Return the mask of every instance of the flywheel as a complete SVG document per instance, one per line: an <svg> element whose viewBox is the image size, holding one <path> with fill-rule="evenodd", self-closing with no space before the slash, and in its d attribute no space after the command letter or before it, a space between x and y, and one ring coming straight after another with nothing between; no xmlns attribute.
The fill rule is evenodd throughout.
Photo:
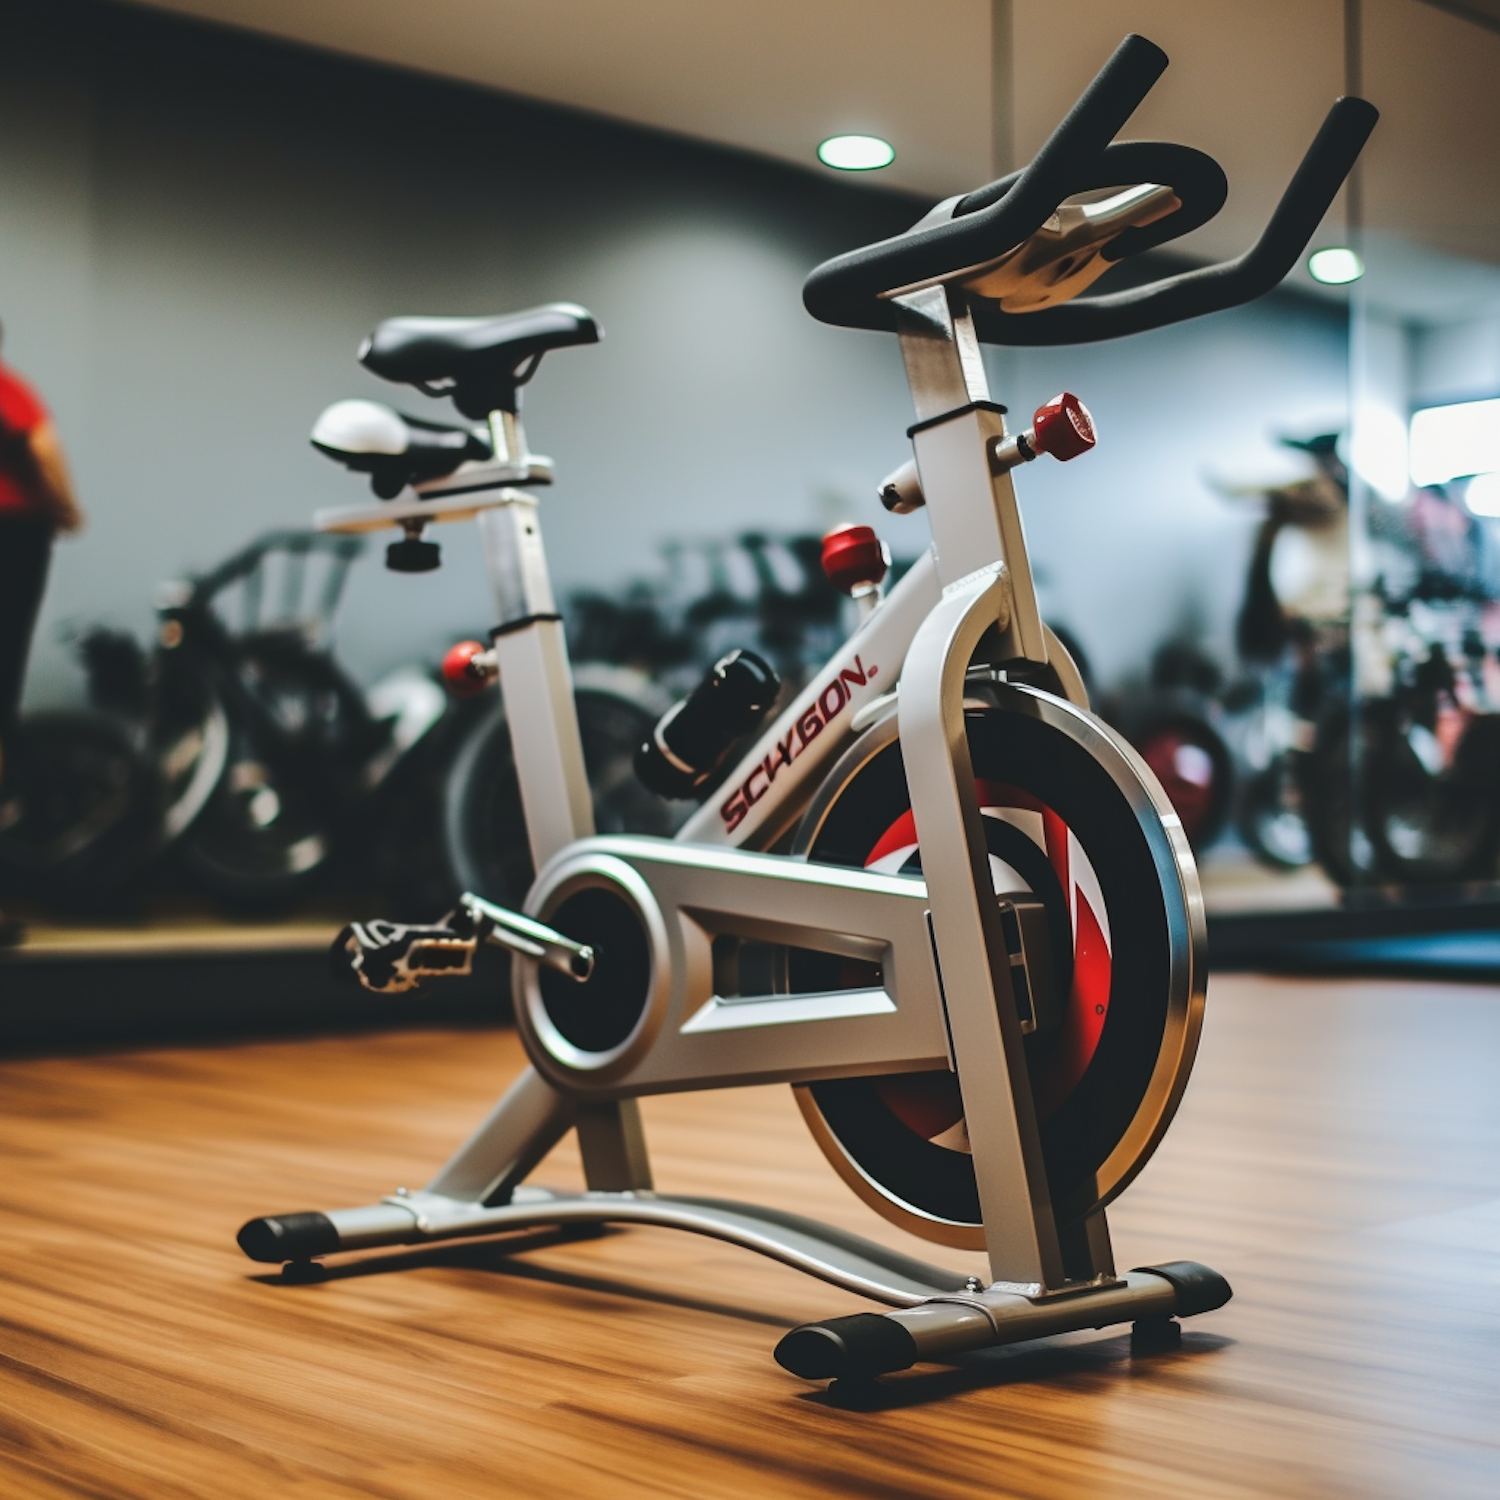
<svg viewBox="0 0 1500 1500"><path fill-rule="evenodd" d="M1020 684L996 683L967 709L968 734L996 893L1026 893L1045 908L1057 1002L1053 1024L1024 1038L1053 1203L1063 1223L1080 1219L1118 1194L1150 1156L1176 1109L1187 1080L1199 1033L1206 982L1202 904L1191 852L1171 804L1140 757L1098 720L1060 698ZM833 1079L797 1086L798 1101L819 1144L851 1187L882 1214L921 1236L957 1247L981 1248L984 1235L958 1077L945 1071ZM921 863L893 709L855 741L830 774L799 826L794 851L814 861L919 876ZM790 993L870 985L869 965L796 949L786 953L782 979Z"/></svg>

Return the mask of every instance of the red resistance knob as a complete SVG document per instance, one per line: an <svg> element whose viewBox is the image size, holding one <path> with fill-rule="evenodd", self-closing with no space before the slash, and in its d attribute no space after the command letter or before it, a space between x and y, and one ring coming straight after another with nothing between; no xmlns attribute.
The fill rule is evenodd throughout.
<svg viewBox="0 0 1500 1500"><path fill-rule="evenodd" d="M867 525L847 524L829 531L823 539L821 555L822 567L830 582L843 593L850 594L862 586L877 586L885 578L890 562L889 550L873 529Z"/></svg>
<svg viewBox="0 0 1500 1500"><path fill-rule="evenodd" d="M479 641L469 640L456 644L446 653L441 666L442 677L449 692L456 697L467 697L479 694L495 674L494 657Z"/></svg>
<svg viewBox="0 0 1500 1500"><path fill-rule="evenodd" d="M1076 396L1064 391L1036 410L1031 443L1036 452L1049 455L1061 461L1067 461L1092 449L1097 443L1096 431L1089 411Z"/></svg>

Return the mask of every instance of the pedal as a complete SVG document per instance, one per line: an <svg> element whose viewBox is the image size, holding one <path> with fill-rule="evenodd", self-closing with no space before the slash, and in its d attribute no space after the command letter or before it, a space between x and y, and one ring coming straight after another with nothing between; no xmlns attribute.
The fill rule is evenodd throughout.
<svg viewBox="0 0 1500 1500"><path fill-rule="evenodd" d="M335 940L331 952L337 966L347 965L364 988L379 994L405 993L417 988L425 978L466 976L473 972L473 958L481 936L475 923L461 907L436 924L406 924L380 919L346 925Z"/></svg>
<svg viewBox="0 0 1500 1500"><path fill-rule="evenodd" d="M346 966L366 989L381 994L406 993L419 987L423 979L464 976L473 973L473 958L481 940L534 959L582 983L593 973L594 950L545 925L465 892L458 906L435 924L407 924L381 919L349 924L339 934L330 949L337 972Z"/></svg>

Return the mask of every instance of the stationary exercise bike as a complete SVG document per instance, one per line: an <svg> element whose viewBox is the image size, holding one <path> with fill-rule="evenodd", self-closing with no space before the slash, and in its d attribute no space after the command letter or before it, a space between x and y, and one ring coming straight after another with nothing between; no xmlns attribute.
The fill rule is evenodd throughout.
<svg viewBox="0 0 1500 1500"><path fill-rule="evenodd" d="M1375 123L1376 110L1357 98L1337 101L1259 243L1239 260L1072 303L1111 264L1198 227L1223 205L1227 183L1211 158L1179 144L1110 143L1167 64L1159 48L1134 35L1126 39L1028 168L938 206L907 233L828 261L807 279L805 304L826 323L896 332L915 401L914 458L880 487L891 511L927 510L935 545L884 598L882 547L867 530L836 534L825 561L864 606L856 632L779 712L756 661L732 654L652 733L641 768L705 799L673 839L593 836L564 642L546 570L533 485L551 472L525 445L518 395L544 353L598 337L584 310L563 304L505 318L390 320L367 340L362 362L381 376L450 395L463 415L488 427L490 456L424 472L390 501L321 516L331 530L400 526L410 558L432 522L476 515L500 615L488 651L473 650L468 669L500 680L537 875L520 914L470 896L441 924L355 923L339 948L370 988L395 991L468 967L480 941L512 950L518 1027L531 1064L429 1185L356 1208L255 1218L238 1237L247 1255L305 1277L329 1253L551 1226L646 1223L717 1236L893 1307L801 1326L781 1339L777 1360L804 1378L869 1377L974 1348L1124 1322L1153 1342L1176 1337L1176 1318L1218 1308L1231 1294L1222 1276L1191 1261L1116 1272L1104 1210L1149 1159L1181 1099L1198 1038L1205 992L1203 911L1191 854L1171 806L1142 760L1088 710L1082 679L1038 612L1011 472L1042 455L1073 459L1096 441L1086 409L1063 394L1014 432L987 387L979 344L1084 344L1247 302L1279 283L1304 248ZM637 1100L644 1094L787 1081L815 1138L849 1187L891 1221L929 1240L988 1254L988 1281L935 1267L812 1220L744 1203L654 1193ZM577 1130L588 1190L552 1193L526 1179L567 1130ZM357 422L341 440L353 468L364 452Z"/></svg>

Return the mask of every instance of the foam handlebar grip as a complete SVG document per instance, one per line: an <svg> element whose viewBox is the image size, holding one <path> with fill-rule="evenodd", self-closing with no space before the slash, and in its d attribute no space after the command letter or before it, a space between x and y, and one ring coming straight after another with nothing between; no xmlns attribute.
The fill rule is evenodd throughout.
<svg viewBox="0 0 1500 1500"><path fill-rule="evenodd" d="M1273 289L1293 268L1343 184L1380 116L1367 100L1347 96L1335 101L1256 245L1237 258L1110 295L1079 299L1036 314L1010 315L978 301L973 306L976 331L982 341L1028 348L1094 342L1152 329L1247 303Z"/></svg>
<svg viewBox="0 0 1500 1500"><path fill-rule="evenodd" d="M804 304L815 318L836 325L885 329L893 328L894 309L882 298L895 288L938 280L968 265L983 263L1023 242L1051 216L1062 201L1083 186L1112 140L1168 66L1165 52L1141 35L1127 35L1026 169L968 197L964 214L844 254L814 269L804 285Z"/></svg>

